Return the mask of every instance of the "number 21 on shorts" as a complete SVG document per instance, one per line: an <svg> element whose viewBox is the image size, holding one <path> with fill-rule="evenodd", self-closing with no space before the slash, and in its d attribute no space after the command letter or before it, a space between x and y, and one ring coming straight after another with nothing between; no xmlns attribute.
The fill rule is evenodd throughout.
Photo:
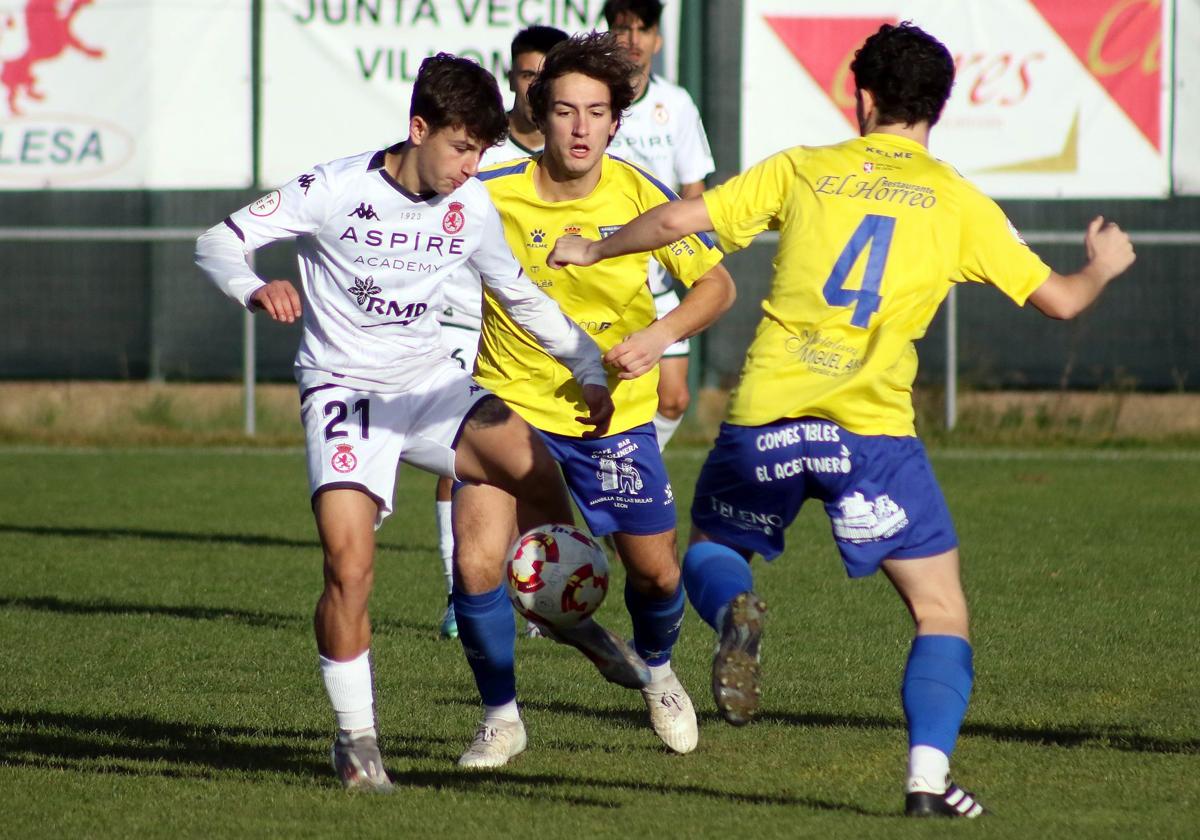
<svg viewBox="0 0 1200 840"><path fill-rule="evenodd" d="M854 306L851 325L862 328L868 327L871 315L879 309L881 302L879 291L896 222L895 217L867 214L853 233L837 260L823 288L824 297L831 306L842 307ZM867 262L859 289L847 289L844 285L858 259L864 250L868 250Z"/></svg>

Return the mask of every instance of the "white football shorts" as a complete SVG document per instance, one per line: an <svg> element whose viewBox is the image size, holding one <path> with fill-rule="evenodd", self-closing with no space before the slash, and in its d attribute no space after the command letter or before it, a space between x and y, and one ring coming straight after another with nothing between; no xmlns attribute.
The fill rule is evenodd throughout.
<svg viewBox="0 0 1200 840"><path fill-rule="evenodd" d="M654 301L657 319L660 319L680 305L680 299L674 290L669 289L666 291L654 296ZM690 340L686 338L669 346L663 354L662 358L683 357L689 356Z"/></svg>
<svg viewBox="0 0 1200 840"><path fill-rule="evenodd" d="M436 364L419 386L403 392L371 392L330 382L310 388L301 395L301 417L305 432L308 475L313 498L322 489L349 488L365 492L378 503L377 528L391 512L397 470L400 461L439 475L454 477L454 448L464 419L475 404L492 393L475 382L454 360L447 359Z"/></svg>

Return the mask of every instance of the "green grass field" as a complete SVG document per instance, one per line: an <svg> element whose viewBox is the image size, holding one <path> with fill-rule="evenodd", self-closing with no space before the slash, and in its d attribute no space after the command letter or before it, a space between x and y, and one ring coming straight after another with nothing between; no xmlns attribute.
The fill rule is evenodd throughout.
<svg viewBox="0 0 1200 840"><path fill-rule="evenodd" d="M701 713L701 746L689 757L667 755L648 728L639 696L602 682L578 654L543 640L518 640L518 679L530 737L530 750L500 772L469 774L454 767L478 720L475 692L459 645L434 638L443 600L431 506L432 477L404 470L394 516L381 531L374 600L376 688L385 756L399 792L391 797L349 796L339 789L326 762L333 722L316 671L309 616L320 589L320 553L307 504L302 454L296 451L141 450L117 451L0 448L0 836L79 837L911 837L953 834L986 837L1195 837L1200 825L1200 550L1196 546L1200 459L1195 452L1050 450L1041 452L939 451L933 459L958 525L974 616L977 686L955 759L956 778L994 810L994 818L962 826L901 820L905 738L898 688L910 635L908 617L883 578L846 581L820 510L811 506L791 530L787 554L769 568L756 563L759 588L771 606L764 653L764 713L752 726L737 730L718 721L707 687L712 634L689 612L675 662ZM680 448L667 458L684 512L703 452ZM617 580L601 615L614 628L629 629Z"/></svg>

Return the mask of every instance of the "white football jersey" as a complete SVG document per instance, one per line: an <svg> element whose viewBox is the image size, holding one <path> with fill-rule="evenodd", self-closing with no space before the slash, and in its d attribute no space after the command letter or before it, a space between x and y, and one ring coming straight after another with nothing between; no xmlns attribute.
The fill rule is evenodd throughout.
<svg viewBox="0 0 1200 840"><path fill-rule="evenodd" d="M609 153L636 165L649 172L673 193L677 193L681 185L701 181L715 170L715 165L697 108L686 90L652 74L645 92L624 115L620 128L609 146ZM652 259L649 269L649 281L652 294L658 295L670 289L670 280L662 266Z"/></svg>
<svg viewBox="0 0 1200 840"><path fill-rule="evenodd" d="M245 254L278 239L297 238L303 306L303 334L295 362L298 381L306 388L333 378L366 390L405 390L423 378L431 362L446 356L436 315L443 303L443 282L469 264L510 312L585 385L606 383L596 344L560 311L556 303L528 281L506 242L499 217L483 185L473 178L448 196L410 193L384 169L385 151L375 151L324 163L235 213L200 237L197 244L197 263L227 295L249 307L250 296L265 284L247 265Z"/></svg>
<svg viewBox="0 0 1200 840"><path fill-rule="evenodd" d="M479 274L467 265L447 279L444 288L444 303L436 316L441 323L480 332L481 328L482 310L482 292ZM490 165L507 162L537 154L540 150L528 149L508 136L503 143L485 150L480 163L480 170Z"/></svg>

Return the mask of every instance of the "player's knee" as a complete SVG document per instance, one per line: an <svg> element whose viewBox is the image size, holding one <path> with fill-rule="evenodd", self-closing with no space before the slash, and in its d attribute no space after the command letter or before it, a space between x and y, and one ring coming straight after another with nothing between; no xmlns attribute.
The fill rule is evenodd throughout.
<svg viewBox="0 0 1200 840"><path fill-rule="evenodd" d="M968 630L969 620L966 602L960 591L959 592L932 593L912 602L911 606L913 617L920 631L924 633L940 633L965 636Z"/></svg>
<svg viewBox="0 0 1200 840"><path fill-rule="evenodd" d="M457 589L468 594L480 594L492 591L503 582L504 553L496 554L492 552L486 554L474 551L469 551L456 556L456 564L455 585Z"/></svg>
<svg viewBox="0 0 1200 840"><path fill-rule="evenodd" d="M672 597L678 589L680 582L680 569L676 564L664 565L645 570L639 570L629 567L627 572L633 588L641 594L655 600L662 600Z"/></svg>
<svg viewBox="0 0 1200 840"><path fill-rule="evenodd" d="M673 387L662 389L659 394L658 412L664 416L672 420L680 418L686 411L691 401L690 394L686 386L677 388Z"/></svg>
<svg viewBox="0 0 1200 840"><path fill-rule="evenodd" d="M360 598L369 593L373 583L374 570L371 558L360 550L344 547L342 548L326 548L324 573L327 590L333 590L348 598Z"/></svg>
<svg viewBox="0 0 1200 840"><path fill-rule="evenodd" d="M680 397L668 400L660 397L658 412L665 417L672 420L676 420L683 416L690 404L690 396L685 390Z"/></svg>

